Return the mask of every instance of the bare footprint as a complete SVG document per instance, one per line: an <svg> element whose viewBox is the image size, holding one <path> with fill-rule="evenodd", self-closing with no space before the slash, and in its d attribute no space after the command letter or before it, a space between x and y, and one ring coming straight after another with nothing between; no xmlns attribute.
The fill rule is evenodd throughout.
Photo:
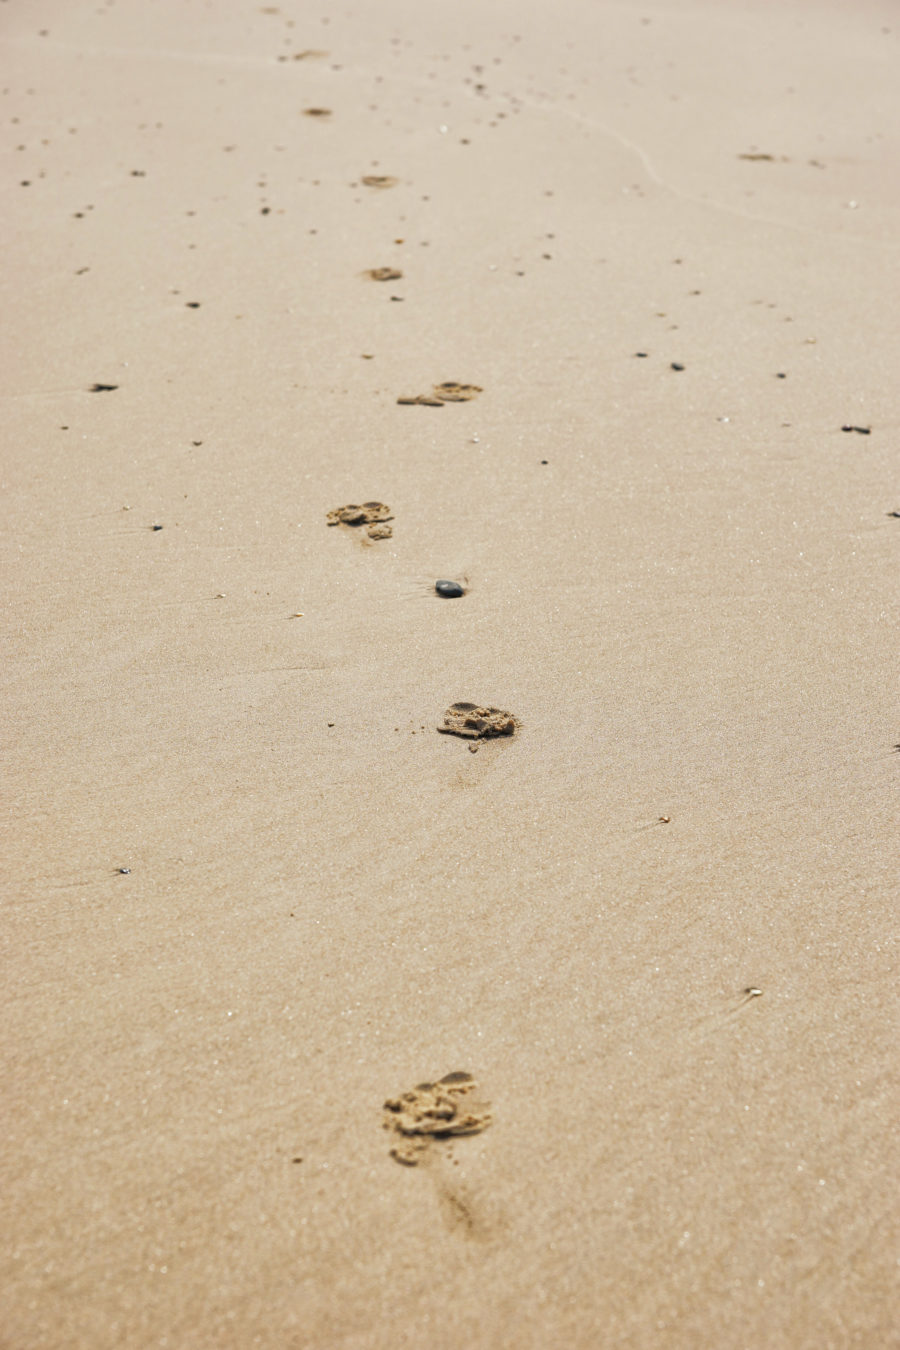
<svg viewBox="0 0 900 1350"><path fill-rule="evenodd" d="M365 270L362 275L372 280L381 282L400 279L403 277L403 272L399 269L388 266L382 266Z"/></svg>
<svg viewBox="0 0 900 1350"><path fill-rule="evenodd" d="M392 527L388 522L393 519L389 507L379 502L367 502L361 505L351 504L337 508L327 513L327 522L329 526L345 525L355 528L365 525L367 537L374 540L392 537Z"/></svg>
<svg viewBox="0 0 900 1350"><path fill-rule="evenodd" d="M443 402L454 402L469 401L483 391L480 386L469 384L463 384L453 381L448 381L434 386L434 395Z"/></svg>
<svg viewBox="0 0 900 1350"><path fill-rule="evenodd" d="M440 407L449 402L457 402L470 401L483 391L482 387L470 384L464 384L453 381L448 381L434 385L431 393L412 396L401 396L397 398L397 403L403 405L418 405Z"/></svg>
<svg viewBox="0 0 900 1350"><path fill-rule="evenodd" d="M395 1098L386 1099L383 1109L383 1127L395 1137L389 1154L405 1166L416 1166L421 1162L435 1140L481 1132L491 1124L492 1117L488 1103L468 1100L477 1085L472 1075L463 1071L457 1071L446 1075L437 1083L424 1082Z"/></svg>
<svg viewBox="0 0 900 1350"><path fill-rule="evenodd" d="M519 725L517 718L511 713L496 708L477 705L467 702L457 702L450 706L444 715L444 722L436 727L439 732L451 734L471 739L488 738L513 735Z"/></svg>
<svg viewBox="0 0 900 1350"><path fill-rule="evenodd" d="M457 1164L454 1151L458 1137L481 1132L492 1123L490 1104L471 1098L478 1086L470 1073L458 1071L446 1075L437 1083L423 1083L383 1104L383 1126L395 1139L389 1154L406 1167L421 1166L432 1179L442 1220L448 1231L472 1241L489 1241L499 1226L498 1217L489 1212L454 1171Z"/></svg>

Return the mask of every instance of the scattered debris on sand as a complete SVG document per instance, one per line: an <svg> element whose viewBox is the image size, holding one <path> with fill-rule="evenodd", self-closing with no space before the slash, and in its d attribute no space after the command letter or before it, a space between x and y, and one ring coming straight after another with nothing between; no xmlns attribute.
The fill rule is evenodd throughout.
<svg viewBox="0 0 900 1350"><path fill-rule="evenodd" d="M389 1154L397 1161L407 1166L416 1166L434 1140L478 1133L484 1130L492 1121L489 1104L468 1099L478 1085L471 1074L461 1071L446 1074L438 1083L423 1083L397 1097L386 1100L384 1104L383 1126L396 1137Z"/></svg>
<svg viewBox="0 0 900 1350"><path fill-rule="evenodd" d="M346 525L353 527L365 526L368 537L375 540L392 537L392 527L387 522L393 519L390 508L385 504L372 501L361 505L351 504L337 508L327 513L327 522L329 526Z"/></svg>
<svg viewBox="0 0 900 1350"><path fill-rule="evenodd" d="M436 728L440 732L473 739L506 736L514 734L519 725L517 718L511 713L492 707L481 706L468 702L458 702L451 705L445 713L443 723Z"/></svg>

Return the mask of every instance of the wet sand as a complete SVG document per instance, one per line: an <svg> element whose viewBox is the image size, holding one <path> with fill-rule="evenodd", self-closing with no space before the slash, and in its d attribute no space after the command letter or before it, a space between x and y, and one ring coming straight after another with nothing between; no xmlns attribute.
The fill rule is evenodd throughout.
<svg viewBox="0 0 900 1350"><path fill-rule="evenodd" d="M413 1341L439 1350L877 1348L895 1345L896 975L890 946L897 896L897 563L900 556L896 301L899 23L892 5L607 3L307 6L124 0L96 7L2 5L6 356L3 366L6 779L2 1318L2 1349L378 1350ZM443 1125L428 1091L421 1157L393 1158L383 1103L449 1074L472 1074L491 1110ZM458 701L513 715L514 734L471 738L437 731ZM327 515L352 503L385 505L365 529ZM463 596L440 597L434 580L458 581Z"/></svg>

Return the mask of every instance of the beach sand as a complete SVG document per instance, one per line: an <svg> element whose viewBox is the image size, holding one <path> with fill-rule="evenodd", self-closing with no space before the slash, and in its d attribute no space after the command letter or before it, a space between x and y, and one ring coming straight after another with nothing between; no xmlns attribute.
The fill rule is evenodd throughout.
<svg viewBox="0 0 900 1350"><path fill-rule="evenodd" d="M899 488L897 453L898 40L894 5L700 0L307 4L14 0L2 5L6 356L3 366L6 789L2 1310L2 1350L379 1350L410 1343L437 1350L873 1349L896 1345L896 976ZM485 1107L471 1133L424 1139L420 1165L397 1163L383 1103L453 1072L472 1074ZM473 741L436 731L458 700L512 712L515 734ZM325 519L342 504L386 504L391 537ZM467 401L397 404L450 381L480 387ZM434 593L439 578L461 582L460 599Z"/></svg>

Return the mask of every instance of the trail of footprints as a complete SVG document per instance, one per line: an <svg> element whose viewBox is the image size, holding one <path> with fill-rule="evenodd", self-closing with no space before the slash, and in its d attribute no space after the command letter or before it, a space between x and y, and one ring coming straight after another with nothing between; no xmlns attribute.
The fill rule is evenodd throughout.
<svg viewBox="0 0 900 1350"><path fill-rule="evenodd" d="M441 1141L479 1133L491 1124L490 1104L472 1098L478 1085L470 1073L456 1070L435 1083L423 1082L396 1097L387 1099L383 1107L383 1126L391 1135L390 1157L409 1168L426 1162L436 1167L435 1149ZM450 704L436 730L472 741L512 736L520 724L512 713L487 705L461 701ZM352 503L332 509L326 516L328 526L363 532L364 540L375 541L392 537L392 509L383 502L371 501L360 504ZM397 398L398 403L441 407L446 403L468 401L483 391L476 385L447 381L434 385L431 393ZM436 1178L439 1196L451 1227L461 1227L473 1237L475 1224L469 1206L461 1200L458 1192ZM441 599L460 599L467 591L458 580L438 579L434 584L434 594ZM396 279L401 274L393 268L372 268L363 275L377 281ZM387 186L381 182L371 186Z"/></svg>

